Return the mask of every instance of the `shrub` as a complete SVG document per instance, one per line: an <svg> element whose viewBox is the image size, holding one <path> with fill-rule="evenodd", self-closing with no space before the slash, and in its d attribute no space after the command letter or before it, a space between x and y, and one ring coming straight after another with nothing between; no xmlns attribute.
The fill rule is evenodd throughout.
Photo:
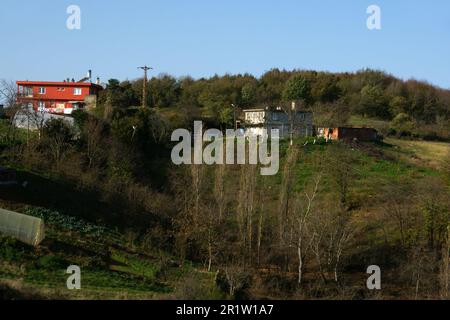
<svg viewBox="0 0 450 320"><path fill-rule="evenodd" d="M31 247L26 246L15 239L8 237L2 237L0 234L0 260L11 261L19 261L23 259L27 252L27 248L29 251Z"/></svg>
<svg viewBox="0 0 450 320"><path fill-rule="evenodd" d="M408 115L404 113L400 113L393 119L390 125L390 133L401 137L404 136L411 136L414 132L416 128L416 124L414 120Z"/></svg>
<svg viewBox="0 0 450 320"><path fill-rule="evenodd" d="M49 270L57 270L63 268L65 268L69 266L68 262L62 258L58 256L48 255L50 256L44 256L39 259L37 264L39 268L41 268Z"/></svg>

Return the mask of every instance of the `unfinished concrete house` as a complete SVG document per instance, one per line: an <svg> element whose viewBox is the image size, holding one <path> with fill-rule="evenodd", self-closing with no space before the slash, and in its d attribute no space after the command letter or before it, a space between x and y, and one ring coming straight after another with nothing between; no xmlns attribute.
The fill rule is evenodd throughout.
<svg viewBox="0 0 450 320"><path fill-rule="evenodd" d="M253 109L243 110L244 116L244 129L246 135L262 135L265 128L269 134L272 129L278 129L280 136L282 139L290 137L291 127L295 137L304 137L313 135L313 114L309 112L296 111L291 113L283 111L281 108L273 109L268 108L264 109Z"/></svg>

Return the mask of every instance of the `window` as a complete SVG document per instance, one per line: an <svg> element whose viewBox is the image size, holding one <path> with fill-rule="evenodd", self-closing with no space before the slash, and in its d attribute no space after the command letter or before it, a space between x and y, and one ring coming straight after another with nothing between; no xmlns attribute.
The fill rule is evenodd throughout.
<svg viewBox="0 0 450 320"><path fill-rule="evenodd" d="M42 112L43 111L44 111L46 107L46 103L43 101L39 101L39 107L38 111Z"/></svg>
<svg viewBox="0 0 450 320"><path fill-rule="evenodd" d="M272 120L275 121L280 121L281 119L280 114L276 112L275 111L272 115Z"/></svg>
<svg viewBox="0 0 450 320"><path fill-rule="evenodd" d="M32 87L24 87L23 90L23 95L28 97L32 97L33 96L33 92Z"/></svg>
<svg viewBox="0 0 450 320"><path fill-rule="evenodd" d="M80 88L74 88L74 95L82 95L82 89Z"/></svg>
<svg viewBox="0 0 450 320"><path fill-rule="evenodd" d="M46 91L45 87L40 87L39 90L39 94L45 94L46 92Z"/></svg>

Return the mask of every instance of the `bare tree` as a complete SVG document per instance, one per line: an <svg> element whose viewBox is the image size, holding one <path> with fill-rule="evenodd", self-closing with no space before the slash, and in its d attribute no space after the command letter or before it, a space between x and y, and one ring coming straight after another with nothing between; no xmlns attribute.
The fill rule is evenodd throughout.
<svg viewBox="0 0 450 320"><path fill-rule="evenodd" d="M422 181L418 186L418 201L423 214L424 220L425 232L428 239L428 245L430 249L440 250L447 240L447 229L450 218L450 201L448 196L448 192L445 185L440 177L428 177Z"/></svg>
<svg viewBox="0 0 450 320"><path fill-rule="evenodd" d="M71 126L65 120L57 119L52 119L45 124L44 131L46 146L49 150L52 157L56 169L58 170L62 161L67 154L70 146L70 143L73 137L73 132Z"/></svg>
<svg viewBox="0 0 450 320"><path fill-rule="evenodd" d="M44 110L24 103L22 104L19 100L19 93L18 95L16 84L12 81L0 80L0 97L3 97L6 102L6 105L11 115L10 119L11 121L11 125L15 125L15 121L17 120L16 115L21 116L22 120L27 123L27 128L29 133L29 129L37 129L40 137L41 137L43 126L44 128L45 121L44 114L47 112Z"/></svg>
<svg viewBox="0 0 450 320"><path fill-rule="evenodd" d="M265 192L265 188L261 188L259 195L260 204L258 217L257 236L257 245L256 243L257 249L257 265L260 266L261 262L261 248L263 237L263 232L265 224L265 208L263 198L263 192Z"/></svg>
<svg viewBox="0 0 450 320"><path fill-rule="evenodd" d="M9 122L8 130L5 137L4 137L7 143L10 143L16 140L16 133L17 131L14 122L16 113L20 109L20 105L18 104L17 97L18 99L17 87L13 81L9 81L2 79L0 82L0 101L4 101L6 106L5 112L8 116Z"/></svg>
<svg viewBox="0 0 450 320"><path fill-rule="evenodd" d="M176 199L177 199L179 210L179 215L173 220L176 227L176 239L180 257L180 262L184 263L189 245L194 240L202 238L204 231L204 221L202 216L201 216L204 211L202 200L204 195L203 188L205 173L204 165L191 165L182 170L179 175L172 178L174 182L174 188L177 195ZM186 184L190 186L190 188L186 188Z"/></svg>
<svg viewBox="0 0 450 320"><path fill-rule="evenodd" d="M104 145L105 141L103 136L102 138L103 124L99 120L90 118L87 122L85 128L86 150L86 155L88 159L89 163L89 168L92 168L96 166L100 163L102 158L104 157L102 145Z"/></svg>
<svg viewBox="0 0 450 320"><path fill-rule="evenodd" d="M440 269L440 276L441 298L444 299L448 300L450 297L450 292L449 288L450 282L450 224L447 228L447 237L446 242L442 249L442 259Z"/></svg>
<svg viewBox="0 0 450 320"><path fill-rule="evenodd" d="M448 186L450 186L450 149L449 149L445 158L444 159L442 170L444 174L444 177Z"/></svg>
<svg viewBox="0 0 450 320"><path fill-rule="evenodd" d="M405 265L405 269L404 271L408 276L411 284L414 291L414 297L416 300L420 298L421 295L425 293L427 288L435 285L434 281L436 276L434 270L436 266L435 256L426 246L420 243L410 248L408 255L408 261Z"/></svg>
<svg viewBox="0 0 450 320"><path fill-rule="evenodd" d="M327 155L326 159L329 161L328 172L335 186L339 196L340 204L342 208L346 208L348 205L350 189L353 179L354 181L355 173L353 166L354 161L354 157L351 150L340 145L332 145L327 148Z"/></svg>
<svg viewBox="0 0 450 320"><path fill-rule="evenodd" d="M296 234L297 234L296 241L294 245L297 249L298 265L298 284L302 284L304 261L306 250L310 247L311 243L307 243L308 229L309 218L313 211L313 205L319 192L319 188L321 180L321 174L320 174L314 178L313 184L311 190L305 190L302 198L301 194L297 199L297 204L295 212L295 222L297 227Z"/></svg>
<svg viewBox="0 0 450 320"><path fill-rule="evenodd" d="M235 297L236 292L243 289L245 287L248 280L248 276L244 268L239 265L231 263L230 265L226 266L224 270L225 276L226 281L228 286L228 293L230 297Z"/></svg>
<svg viewBox="0 0 450 320"><path fill-rule="evenodd" d="M177 239L180 250L180 259L184 261L186 251L191 244L192 248L201 250L202 257L205 256L205 262L208 272L212 270L214 259L217 253L218 240L221 238L218 232L221 220L219 211L214 203L215 192L221 193L219 196L225 204L225 189L218 190L211 194L206 190L210 190L213 185L223 183L223 181L210 181L207 177L207 165L199 164L201 165L190 165L184 173L183 178L179 185L178 196L180 203L180 214L175 221L178 228L177 235ZM223 175L219 174L217 179L223 179ZM187 184L191 188L186 188Z"/></svg>
<svg viewBox="0 0 450 320"><path fill-rule="evenodd" d="M287 151L287 155L285 164L283 168L282 175L283 173L282 183L280 188L279 201L279 214L278 212L279 220L279 242L280 248L283 248L287 242L286 239L286 235L289 216L289 212L291 205L290 201L291 199L291 194L293 190L292 186L294 180L295 164L298 158L299 150L296 146L291 146Z"/></svg>
<svg viewBox="0 0 450 320"><path fill-rule="evenodd" d="M401 244L404 248L407 246L407 234L409 227L413 221L414 214L414 201L411 201L414 196L412 185L407 181L401 180L396 183L387 185L380 199L380 207L383 208L385 216L391 221L395 222L399 231Z"/></svg>
<svg viewBox="0 0 450 320"><path fill-rule="evenodd" d="M203 211L204 217L203 222L206 235L206 239L208 256L208 272L212 269L213 258L216 254L217 241L219 240L218 228L224 218L225 209L228 201L225 187L226 169L225 165L216 165L215 170L215 175L213 193L215 203L215 207L208 207L206 204Z"/></svg>
<svg viewBox="0 0 450 320"><path fill-rule="evenodd" d="M215 199L219 217L219 220L222 220L226 208L227 202L227 198L225 190L226 166L224 165L216 165L215 172L215 173L214 195Z"/></svg>
<svg viewBox="0 0 450 320"><path fill-rule="evenodd" d="M322 279L326 282L328 281L327 274L332 273L334 282L339 283L338 273L344 251L348 245L352 237L350 219L349 214L334 206L329 200L326 206L317 211L318 214L314 215L314 219L311 224L312 234L312 248Z"/></svg>
<svg viewBox="0 0 450 320"><path fill-rule="evenodd" d="M7 108L12 108L17 106L18 105L17 100L17 87L14 81L8 81L4 79L0 80L0 101L4 100Z"/></svg>
<svg viewBox="0 0 450 320"><path fill-rule="evenodd" d="M169 134L170 130L170 126L168 122L165 118L160 117L153 113L150 119L150 128L149 128L153 138L156 143L161 144L163 143Z"/></svg>
<svg viewBox="0 0 450 320"><path fill-rule="evenodd" d="M254 221L253 221L256 208L256 174L257 166L253 165L241 165L240 184L240 188L238 197L237 212L237 220L239 231L239 236L243 253L242 259L251 264L252 251Z"/></svg>
<svg viewBox="0 0 450 320"><path fill-rule="evenodd" d="M38 134L38 138L41 139L44 127L47 121L46 116L48 113L45 109L32 107L30 106L26 106L19 111L22 115L26 117L27 125L27 140L29 140L30 130L37 130Z"/></svg>

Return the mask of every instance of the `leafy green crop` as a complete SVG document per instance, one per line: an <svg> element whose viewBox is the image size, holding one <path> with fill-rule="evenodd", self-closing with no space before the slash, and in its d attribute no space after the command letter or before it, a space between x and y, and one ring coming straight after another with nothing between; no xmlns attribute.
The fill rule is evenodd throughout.
<svg viewBox="0 0 450 320"><path fill-rule="evenodd" d="M31 208L26 210L26 214L37 217L43 219L46 224L52 225L66 230L78 232L79 233L97 238L120 238L121 236L117 233L105 227L97 225L90 223L78 218L61 214L55 211L53 211L43 208Z"/></svg>

